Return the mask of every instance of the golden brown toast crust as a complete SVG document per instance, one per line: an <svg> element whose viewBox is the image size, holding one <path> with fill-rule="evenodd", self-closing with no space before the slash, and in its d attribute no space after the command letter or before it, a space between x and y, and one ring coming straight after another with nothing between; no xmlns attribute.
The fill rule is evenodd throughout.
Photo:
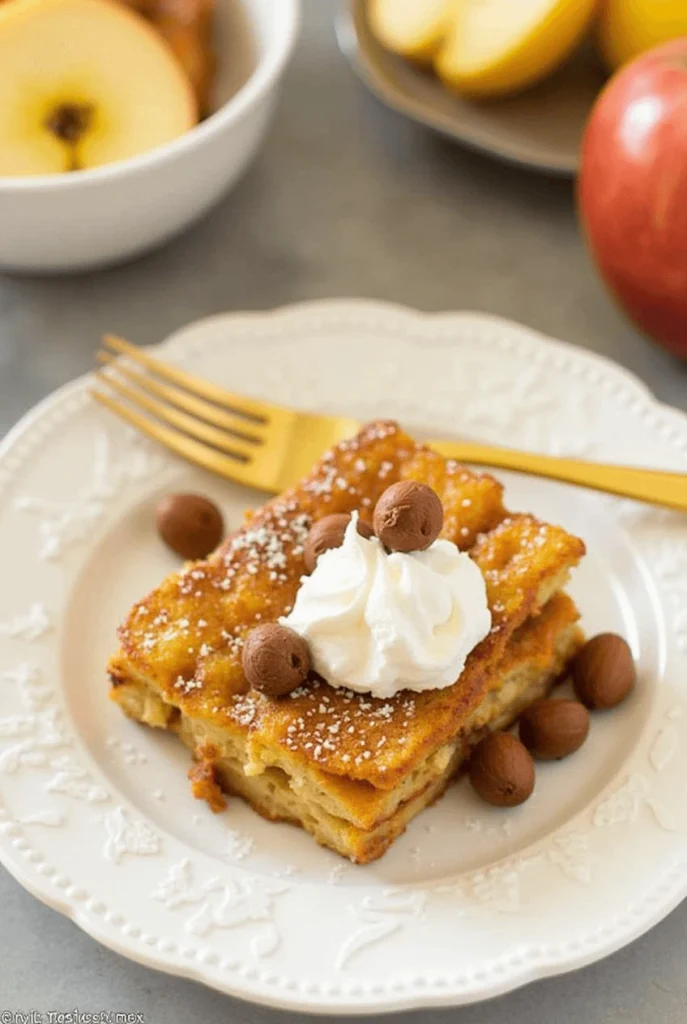
<svg viewBox="0 0 687 1024"><path fill-rule="evenodd" d="M473 473L415 443L393 423L375 423L328 454L299 486L263 507L206 562L193 565L172 576L133 609L120 632L121 651L109 665L114 684L138 676L187 716L206 719L228 731L246 735L263 751L265 747L280 748L309 768L364 782L385 790L392 789L434 750L456 734L485 693L513 635L562 586L569 570L585 552L581 540L527 515L508 515L502 503L502 486L490 476ZM358 509L368 521L378 497L393 482L407 477L432 484L446 508L443 535L470 552L485 576L493 623L492 633L473 652L459 681L453 687L414 695L406 691L385 702L319 683L279 701L248 691L241 667L241 641L257 622L274 621L291 609L303 570L303 544L311 521L326 514Z"/></svg>

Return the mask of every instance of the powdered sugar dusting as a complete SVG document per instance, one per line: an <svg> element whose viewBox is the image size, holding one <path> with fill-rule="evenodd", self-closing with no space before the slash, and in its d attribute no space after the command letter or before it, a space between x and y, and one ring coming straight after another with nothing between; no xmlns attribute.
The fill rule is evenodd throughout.
<svg viewBox="0 0 687 1024"><path fill-rule="evenodd" d="M258 693L251 692L242 695L235 700L231 708L231 717L239 724L245 727L249 727L254 721L257 715L261 700L263 699Z"/></svg>
<svg viewBox="0 0 687 1024"><path fill-rule="evenodd" d="M339 755L344 764L360 766L373 758L378 761L389 741L385 728L393 729L394 745L403 745L408 741L401 733L410 726L417 713L416 701L413 695L406 692L392 702L374 700L345 689L337 689L335 698L326 683L313 679L307 686L301 687L291 694L291 699L298 702L298 715L289 714L289 723L285 728L285 745L292 750L307 750L314 761L326 762L331 755Z"/></svg>
<svg viewBox="0 0 687 1024"><path fill-rule="evenodd" d="M286 571L290 557L300 556L311 525L310 517L301 513L287 519L288 513L296 511L296 505L276 506L268 520L253 527L246 528L235 536L229 544L224 560L229 576L236 571L235 561L237 553L244 553L243 567L250 575L257 575L263 568L267 570L270 579L284 583L289 578Z"/></svg>

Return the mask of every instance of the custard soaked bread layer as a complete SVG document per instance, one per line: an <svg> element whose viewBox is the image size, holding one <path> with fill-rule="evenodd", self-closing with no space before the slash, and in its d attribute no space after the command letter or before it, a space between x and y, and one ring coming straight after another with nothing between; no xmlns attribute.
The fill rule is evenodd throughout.
<svg viewBox="0 0 687 1024"><path fill-rule="evenodd" d="M381 855L418 812L438 798L464 765L472 746L489 731L507 728L527 706L550 693L569 660L581 647L582 635L577 625L578 613L572 601L564 594L556 595L539 615L519 629L491 681L489 691L467 719L461 732L431 753L392 790L376 788L369 783L331 774L311 766L304 768L285 751L252 743L251 757L262 759L261 771L246 774L249 737L230 734L205 720L187 718L143 683L130 682L119 688L118 699L125 712L138 721L175 732L197 757L201 769L194 784L195 792L215 807L222 798L221 789L241 795L263 816L276 821L287 821L303 826L322 844L361 864Z"/></svg>

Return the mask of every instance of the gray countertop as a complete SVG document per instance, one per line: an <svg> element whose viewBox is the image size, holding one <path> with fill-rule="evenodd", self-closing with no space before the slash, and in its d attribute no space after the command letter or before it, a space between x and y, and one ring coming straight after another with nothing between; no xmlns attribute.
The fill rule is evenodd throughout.
<svg viewBox="0 0 687 1024"><path fill-rule="evenodd" d="M244 181L202 224L158 253L121 268L74 279L0 278L0 434L47 392L90 367L98 334L111 329L142 343L158 341L183 324L216 311L269 307L307 298L364 296L403 302L426 310L475 309L503 315L616 359L644 379L662 400L687 410L687 369L639 336L621 318L597 280L577 231L572 186L499 165L454 147L411 126L367 97L338 53L332 31L332 0L306 0L303 35L267 145ZM239 1003L188 982L152 972L99 947L71 923L38 903L0 869L0 1009L139 1010L154 1024L277 1021L277 1013ZM684 1023L687 1018L687 904L648 934L610 959L574 974L542 982L493 1002L456 1011L417 1012L408 1016L414 1022L459 1020L467 1024L525 1024L533 1019L568 1024Z"/></svg>

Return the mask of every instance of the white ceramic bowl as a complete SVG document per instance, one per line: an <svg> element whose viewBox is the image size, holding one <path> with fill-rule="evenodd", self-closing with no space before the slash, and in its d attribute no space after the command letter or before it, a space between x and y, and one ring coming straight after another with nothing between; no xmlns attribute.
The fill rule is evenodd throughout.
<svg viewBox="0 0 687 1024"><path fill-rule="evenodd" d="M152 248L182 230L208 210L235 183L255 155L265 135L282 76L296 41L299 18L299 0L241 0L255 49L254 70L243 86L208 118L179 139L132 159L90 170L67 174L18 178L0 177L0 269L42 272L85 270L119 261ZM223 90L223 58L228 54L225 37L231 12L236 10L235 0L218 0L219 97Z"/></svg>

